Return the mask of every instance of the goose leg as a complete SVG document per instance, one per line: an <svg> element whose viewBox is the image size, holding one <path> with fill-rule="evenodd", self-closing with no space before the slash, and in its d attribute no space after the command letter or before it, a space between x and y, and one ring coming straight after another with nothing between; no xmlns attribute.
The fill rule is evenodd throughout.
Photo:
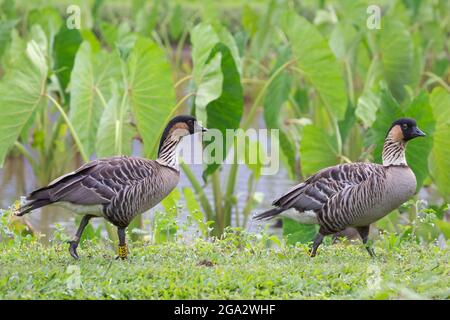
<svg viewBox="0 0 450 320"><path fill-rule="evenodd" d="M368 243L368 236L370 228L370 226L364 226L366 227L361 227L357 228L358 231L362 239L364 246L365 244L366 249L372 258L375 258L376 256L374 250Z"/></svg>
<svg viewBox="0 0 450 320"><path fill-rule="evenodd" d="M91 215L84 215L81 221L78 229L73 240L69 241L70 246L69 247L69 252L71 256L75 259L79 259L79 257L77 253L77 248L81 238L83 232L86 226L88 225L89 221L93 216Z"/></svg>
<svg viewBox="0 0 450 320"><path fill-rule="evenodd" d="M324 234L323 236L319 231L316 236L313 243L312 248L310 250L310 256L313 257L315 256L318 248L322 242L324 238Z"/></svg>
<svg viewBox="0 0 450 320"><path fill-rule="evenodd" d="M118 236L119 240L118 253L119 254L117 258L116 259L120 258L122 259L126 259L128 254L128 248L126 242L126 228L118 227Z"/></svg>

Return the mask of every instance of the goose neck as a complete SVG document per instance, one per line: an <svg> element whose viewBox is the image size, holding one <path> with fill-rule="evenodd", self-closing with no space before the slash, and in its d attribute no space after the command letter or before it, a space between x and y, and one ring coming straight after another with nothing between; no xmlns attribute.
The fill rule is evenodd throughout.
<svg viewBox="0 0 450 320"><path fill-rule="evenodd" d="M178 145L181 140L181 137L173 135L169 136L167 136L165 140L162 142L160 149L159 147L158 157L156 161L161 164L167 166L174 168L178 170L177 152L176 151Z"/></svg>
<svg viewBox="0 0 450 320"><path fill-rule="evenodd" d="M407 164L405 154L406 142L402 140L397 140L389 133L385 140L382 153L382 160L384 166L391 166L395 165L402 166L406 166Z"/></svg>

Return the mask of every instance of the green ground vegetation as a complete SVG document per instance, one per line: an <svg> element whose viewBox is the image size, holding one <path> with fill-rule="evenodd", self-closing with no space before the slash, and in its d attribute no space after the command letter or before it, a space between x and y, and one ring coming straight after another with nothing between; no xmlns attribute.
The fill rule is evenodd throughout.
<svg viewBox="0 0 450 320"><path fill-rule="evenodd" d="M303 244L292 246L279 243L267 249L268 239L244 233L232 232L222 240L210 241L199 239L189 243L177 241L154 245L138 242L130 245L131 253L127 261L115 260L115 254L107 243L87 240L80 248L81 260L75 261L67 254L67 245L61 242L45 246L36 241L24 241L20 244L3 248L0 257L0 299L7 299L316 299L415 299L419 298L446 299L450 297L450 274L448 245L443 249L435 244L419 244L414 241L405 241L392 248L390 236L382 237L376 244L378 259L371 259L361 245L341 243L334 245L324 244L316 258L308 257L308 246Z"/></svg>

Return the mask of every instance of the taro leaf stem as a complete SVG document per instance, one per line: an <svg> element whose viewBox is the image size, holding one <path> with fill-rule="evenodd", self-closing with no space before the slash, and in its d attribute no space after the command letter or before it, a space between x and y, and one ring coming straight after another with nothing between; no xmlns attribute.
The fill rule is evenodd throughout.
<svg viewBox="0 0 450 320"><path fill-rule="evenodd" d="M55 105L66 123L78 148L81 155L84 161L87 162L89 161L89 157L86 154L82 144L70 120L65 112L61 106L50 94L46 94L47 98Z"/></svg>

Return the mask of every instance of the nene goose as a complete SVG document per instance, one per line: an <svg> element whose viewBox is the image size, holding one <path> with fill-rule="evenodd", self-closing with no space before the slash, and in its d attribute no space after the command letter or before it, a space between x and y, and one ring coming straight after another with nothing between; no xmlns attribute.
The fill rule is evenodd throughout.
<svg viewBox="0 0 450 320"><path fill-rule="evenodd" d="M87 163L75 171L58 178L45 187L35 190L28 195L26 204L17 210L16 215L21 216L35 209L52 204L57 204L69 209L83 216L82 220L73 240L69 242L69 252L73 258L78 259L77 248L82 234L90 219L94 217L103 217L118 228L119 248L119 257L125 259L128 254L125 230L135 216L144 212L155 206L175 188L179 181L179 170L176 159L176 148L183 137L198 132L207 130L197 124L195 118L188 116L177 116L168 123L161 137L157 160L149 160L137 157L122 156L99 159Z"/></svg>
<svg viewBox="0 0 450 320"><path fill-rule="evenodd" d="M254 219L263 220L272 218L289 209L294 208L294 213L301 222L309 224L319 224L320 228L315 238L310 252L311 256L315 256L318 248L323 240L324 236L339 232L348 227L353 227L357 229L367 250L371 256L375 256L374 250L368 245L368 236L370 224L380 219L409 199L416 191L416 177L406 163L405 154L406 143L413 138L426 135L418 128L414 119L402 118L392 124L385 139L382 154L383 165L371 163L353 163L343 164L323 169L310 177L304 182L297 185L272 203L274 208L256 215Z"/></svg>

